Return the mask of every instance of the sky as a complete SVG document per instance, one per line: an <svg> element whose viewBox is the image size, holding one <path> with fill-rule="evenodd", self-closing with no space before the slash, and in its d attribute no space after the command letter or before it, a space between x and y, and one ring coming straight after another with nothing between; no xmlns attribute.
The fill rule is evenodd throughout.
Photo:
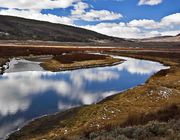
<svg viewBox="0 0 180 140"><path fill-rule="evenodd" d="M8 15L50 22L70 25L74 26L88 29L104 34L111 36L126 38L144 38L157 36L172 35L176 35L180 33L180 0L0 0L0 15Z"/></svg>

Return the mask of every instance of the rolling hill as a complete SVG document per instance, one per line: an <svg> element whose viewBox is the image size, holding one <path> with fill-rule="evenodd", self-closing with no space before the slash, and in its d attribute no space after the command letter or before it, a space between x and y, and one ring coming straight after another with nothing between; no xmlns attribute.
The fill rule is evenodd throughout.
<svg viewBox="0 0 180 140"><path fill-rule="evenodd" d="M100 34L95 32L80 28L61 24L56 24L48 22L33 20L16 17L8 16L4 16L0 15L0 40L37 40L50 41L69 42L94 42L103 41L108 42L112 41L115 42L120 42L124 39L116 38Z"/></svg>

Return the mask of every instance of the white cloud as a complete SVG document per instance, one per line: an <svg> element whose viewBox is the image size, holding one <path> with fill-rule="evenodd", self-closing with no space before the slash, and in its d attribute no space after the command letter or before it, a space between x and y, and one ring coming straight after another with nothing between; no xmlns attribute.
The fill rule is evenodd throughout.
<svg viewBox="0 0 180 140"><path fill-rule="evenodd" d="M122 16L121 14L106 10L96 10L90 5L87 3L81 1L83 0L68 0L70 1L62 0L34 0L30 1L24 0L9 0L8 2L5 0L0 0L0 7L6 7L11 9L0 9L0 15L8 15L15 16L32 19L44 21L48 21L54 23L58 23L71 25L75 25L74 21L78 20L91 21L106 21L115 20L121 18ZM130 38L142 38L158 36L163 35L174 35L179 33L180 27L180 13L176 13L163 18L159 21L156 21L148 19L135 19L126 23L122 22L118 23L102 23L95 25L91 25L81 26L81 27L99 32L100 33L108 35L117 37ZM41 13L41 9L54 8L66 8L70 6L73 6L74 8L69 16L59 16L51 14L45 14ZM162 2L161 0L140 0L139 5L147 4L152 5ZM16 7L18 9L12 9Z"/></svg>
<svg viewBox="0 0 180 140"><path fill-rule="evenodd" d="M105 10L94 10L89 8L91 7L86 3L80 1L82 0L67 0L69 1L63 0L44 0L46 1L39 0L35 1L35 0L30 1L24 0L14 0L16 1L9 0L11 1L0 0L0 7L9 8L7 9L0 9L0 15L7 15L20 17L44 21L48 21L54 23L60 23L64 24L73 25L75 20L96 21L109 20L113 20L118 19L122 17L122 15L120 14ZM59 16L52 14L42 14L41 11L43 9L63 8L71 7L69 6L74 6L74 10L71 11L71 15L67 16ZM89 9L88 11L85 10Z"/></svg>
<svg viewBox="0 0 180 140"><path fill-rule="evenodd" d="M9 8L25 9L34 10L48 9L59 8L67 8L71 6L76 2L80 0L7 0L9 1L5 0L0 0L0 7Z"/></svg>
<svg viewBox="0 0 180 140"><path fill-rule="evenodd" d="M84 20L87 21L100 21L111 20L115 20L121 18L122 16L121 14L115 13L111 11L103 10L98 10L100 11L96 10L91 10L88 12L86 12L82 14L73 14L73 18L78 19Z"/></svg>
<svg viewBox="0 0 180 140"><path fill-rule="evenodd" d="M7 15L20 17L25 18L38 20L51 22L54 23L59 23L66 24L70 25L73 24L73 20L72 19L68 17L58 16L51 14L42 14L41 12L34 10L23 10L9 9L5 10L7 9L3 9L1 10L0 11L0 15Z"/></svg>
<svg viewBox="0 0 180 140"><path fill-rule="evenodd" d="M147 29L158 28L157 24L158 23L153 20L141 19L143 20L133 20L128 23L128 26L133 27L142 27Z"/></svg>
<svg viewBox="0 0 180 140"><path fill-rule="evenodd" d="M143 19L137 20L133 20L127 23L119 22L121 23L102 23L95 25L89 25L83 26L84 28L96 31L100 33L112 36L126 38L144 38L157 36L166 35L176 35L180 30L180 13L176 13L162 18L159 22L153 20Z"/></svg>
<svg viewBox="0 0 180 140"><path fill-rule="evenodd" d="M105 10L98 10L90 9L92 10L87 10L90 6L86 3L82 2L78 2L75 6L74 4L74 10L71 11L72 17L72 18L77 19L79 19L87 21L96 21L111 20L115 20L123 17L122 16L120 13L116 13L111 11Z"/></svg>
<svg viewBox="0 0 180 140"><path fill-rule="evenodd" d="M176 35L180 33L180 29L177 30L165 31L160 32L162 33L160 34L164 36L170 36L168 35L172 36Z"/></svg>
<svg viewBox="0 0 180 140"><path fill-rule="evenodd" d="M84 14L85 13L85 9L89 8L89 5L86 3L82 2L78 2L75 6L74 4L74 10L71 11L72 15L77 15Z"/></svg>
<svg viewBox="0 0 180 140"><path fill-rule="evenodd" d="M92 21L96 21L111 20L115 20L121 18L122 16L121 14L115 13L111 11L103 10L98 10L100 11L96 10L89 10L91 11L84 13L86 14L81 15L80 14L78 18L83 19L81 20Z"/></svg>
<svg viewBox="0 0 180 140"><path fill-rule="evenodd" d="M180 23L180 13L176 13L165 17L161 20L161 24L165 26L171 26L178 25L179 27Z"/></svg>
<svg viewBox="0 0 180 140"><path fill-rule="evenodd" d="M98 32L104 34L111 36L117 37L128 38L141 38L145 37L145 33L142 32L141 29L140 29L136 27L131 27L126 25L128 24L122 23L102 23L95 25L91 25L83 26L84 28Z"/></svg>
<svg viewBox="0 0 180 140"><path fill-rule="evenodd" d="M178 25L179 27L180 23L180 13L174 13L176 14L169 15L165 17L162 18L160 22L157 22L153 20L144 19L140 20L133 20L128 23L128 26L137 27L141 27L147 29L153 29L164 28L168 28L166 27L172 28Z"/></svg>
<svg viewBox="0 0 180 140"><path fill-rule="evenodd" d="M157 5L161 3L162 3L163 0L140 0L138 4L141 5Z"/></svg>
<svg viewBox="0 0 180 140"><path fill-rule="evenodd" d="M6 8L8 9L0 9L0 15L7 15L21 17L25 18L38 20L51 22L54 23L59 23L71 25L73 24L73 19L68 17L69 16L59 16L51 14L43 14L42 15L41 10L46 9L63 8L67 8L73 5L82 0L29 0L31 1L25 0L0 0L0 7Z"/></svg>

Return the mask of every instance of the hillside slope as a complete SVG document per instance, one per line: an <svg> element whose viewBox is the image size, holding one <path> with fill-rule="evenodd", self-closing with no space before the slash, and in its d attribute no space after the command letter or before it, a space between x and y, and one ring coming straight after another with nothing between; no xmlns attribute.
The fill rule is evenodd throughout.
<svg viewBox="0 0 180 140"><path fill-rule="evenodd" d="M155 37L138 40L141 42L180 42L180 34L179 34L175 36L165 36Z"/></svg>
<svg viewBox="0 0 180 140"><path fill-rule="evenodd" d="M124 40L122 39L111 37L104 35L91 31L85 29L59 24L50 23L48 22L25 19L17 17L5 16L0 15L0 40L38 40L51 41L70 42L88 42L111 41L120 42Z"/></svg>

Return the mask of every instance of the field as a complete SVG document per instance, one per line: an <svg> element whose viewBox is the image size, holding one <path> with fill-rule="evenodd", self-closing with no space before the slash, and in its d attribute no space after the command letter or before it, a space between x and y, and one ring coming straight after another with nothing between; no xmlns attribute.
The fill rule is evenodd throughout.
<svg viewBox="0 0 180 140"><path fill-rule="evenodd" d="M0 47L2 51L6 51L5 56L12 56L12 50L14 51L13 56L24 55L40 55L51 54L55 55L70 52L70 53L75 52L98 52L112 54L156 61L158 61L166 65L170 66L170 69L161 71L157 73L148 80L145 85L141 85L117 95L105 99L97 104L75 108L53 115L41 118L31 122L20 130L10 136L9 139L15 140L16 139L20 140L29 139L37 140L44 139L52 139L56 140L61 138L66 139L79 139L79 137L88 138L96 138L102 136L103 138L109 134L109 137L113 136L110 132L112 133L118 129L118 133L130 139L130 132L136 128L134 125L143 125L141 126L137 126L140 130L151 128L155 125L148 121L158 121L156 125L163 129L162 125L170 126L179 122L180 93L180 50L177 44L170 47L150 47L149 42L146 46L138 48L128 48L124 47L114 48L115 47L107 48L100 48L82 47L84 48L76 47L50 48L48 47L44 48L32 47L34 48L19 49L22 47L11 47L8 51L2 47ZM179 132L173 129L172 137L176 135ZM54 57L54 59L64 63L64 61L58 57ZM125 131L127 126L132 126L130 131ZM163 136L161 135L152 135L156 138ZM72 63L72 59L68 59L68 63ZM129 133L129 137L124 134ZM148 130L147 135L150 134Z"/></svg>

